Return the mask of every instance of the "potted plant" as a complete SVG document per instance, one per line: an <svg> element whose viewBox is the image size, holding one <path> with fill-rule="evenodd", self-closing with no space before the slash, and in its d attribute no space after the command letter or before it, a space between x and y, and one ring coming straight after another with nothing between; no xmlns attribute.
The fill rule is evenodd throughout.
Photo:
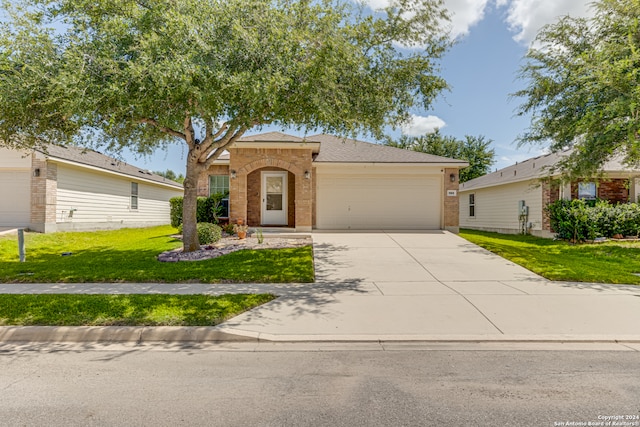
<svg viewBox="0 0 640 427"><path fill-rule="evenodd" d="M245 239L247 234L248 228L248 226L239 223L234 225L233 229L239 239Z"/></svg>

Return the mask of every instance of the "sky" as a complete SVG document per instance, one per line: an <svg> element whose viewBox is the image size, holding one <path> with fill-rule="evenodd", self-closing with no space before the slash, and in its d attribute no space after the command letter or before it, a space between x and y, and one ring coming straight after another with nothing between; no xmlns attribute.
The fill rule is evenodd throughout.
<svg viewBox="0 0 640 427"><path fill-rule="evenodd" d="M442 58L440 74L450 85L450 90L443 93L430 109L412 111L413 124L390 134L399 137L400 132L410 135L420 135L440 129L441 134L463 139L465 135L484 136L486 140L491 140L496 155L493 169L499 169L546 152L544 146L517 146L517 138L528 128L530 117L516 117L516 109L522 101L509 95L526 86L517 76L527 50L541 27L556 21L560 16L587 17L592 15L591 0L444 0L445 6L451 13L451 34L456 40L454 47ZM173 170L177 173L184 173L187 148L185 144L176 144L169 147L167 151L159 151L149 157L136 157L129 153L123 153L124 160L139 167L155 171ZM373 8L384 7L389 0L364 0ZM293 134L290 130L268 127L259 132L282 131Z"/></svg>

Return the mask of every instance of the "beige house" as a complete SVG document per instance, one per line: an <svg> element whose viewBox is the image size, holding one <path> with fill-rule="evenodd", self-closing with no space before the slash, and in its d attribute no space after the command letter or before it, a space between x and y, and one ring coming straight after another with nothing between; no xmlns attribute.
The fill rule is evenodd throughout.
<svg viewBox="0 0 640 427"><path fill-rule="evenodd" d="M537 236L546 237L554 237L549 220L544 209L548 204L560 199L602 199L617 203L636 202L640 193L640 170L631 170L618 160L613 160L606 163L602 172L602 176L596 179L586 179L569 182L563 181L558 173L551 173L550 169L568 153L564 152L539 156L460 184L460 227L464 228L515 234L524 231Z"/></svg>
<svg viewBox="0 0 640 427"><path fill-rule="evenodd" d="M202 196L229 191L226 215L232 223L242 218L251 226L281 226L293 228L297 231L326 230L407 229L435 229L458 230L458 171L469 164L462 161L328 135L318 135L302 138L277 132L271 132L242 138L231 147L228 154L220 157L212 167L200 176L198 183L198 194Z"/></svg>
<svg viewBox="0 0 640 427"><path fill-rule="evenodd" d="M182 186L177 183L91 150L85 150L75 147L50 146L45 153L37 151L18 151L0 147L0 228L15 228L22 227L41 232L106 229L150 226L170 223L169 199L183 194Z"/></svg>

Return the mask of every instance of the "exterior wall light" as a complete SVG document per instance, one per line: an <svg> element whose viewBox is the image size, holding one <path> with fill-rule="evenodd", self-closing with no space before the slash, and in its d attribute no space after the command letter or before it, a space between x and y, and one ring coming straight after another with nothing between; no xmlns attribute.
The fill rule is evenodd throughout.
<svg viewBox="0 0 640 427"><path fill-rule="evenodd" d="M311 174L310 171L306 170L304 173L304 178L306 179L310 179Z"/></svg>
<svg viewBox="0 0 640 427"><path fill-rule="evenodd" d="M39 168L35 168L33 173L34 177L39 177L40 175L40 170Z"/></svg>
<svg viewBox="0 0 640 427"><path fill-rule="evenodd" d="M230 173L231 179L235 179L236 177L236 170L231 170Z"/></svg>
<svg viewBox="0 0 640 427"><path fill-rule="evenodd" d="M451 173L450 176L450 180L451 182L455 182L456 181L456 177L454 173Z"/></svg>

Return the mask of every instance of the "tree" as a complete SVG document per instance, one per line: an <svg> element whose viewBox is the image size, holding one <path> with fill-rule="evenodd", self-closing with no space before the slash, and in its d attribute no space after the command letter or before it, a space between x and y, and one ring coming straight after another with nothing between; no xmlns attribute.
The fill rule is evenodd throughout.
<svg viewBox="0 0 640 427"><path fill-rule="evenodd" d="M168 169L165 171L154 171L153 173L157 175L162 176L168 179L179 183L183 183L185 179L183 173L177 174L172 170Z"/></svg>
<svg viewBox="0 0 640 427"><path fill-rule="evenodd" d="M514 95L526 98L518 110L519 115L532 114L531 128L519 139L521 143L536 143L549 144L552 151L574 148L561 166L570 176L594 174L611 156L622 154L629 165L637 164L640 159L640 26L640 0L600 0L593 4L595 15L590 20L565 17L541 30L532 49L526 54L527 62L521 69L520 77L528 82L528 86Z"/></svg>
<svg viewBox="0 0 640 427"><path fill-rule="evenodd" d="M185 252L198 249L196 218L197 177L230 145L250 129L270 124L356 136L360 132L380 136L386 126L406 122L410 108L418 105L427 107L447 83L435 73L435 62L451 44L440 25L448 19L441 0L395 0L392 6L373 14L346 0L4 0L6 21L0 34L0 139L6 145L36 146L47 142L97 144L116 151L126 146L138 153L148 153L178 139L188 146L184 184L183 227Z"/></svg>
<svg viewBox="0 0 640 427"><path fill-rule="evenodd" d="M454 137L441 135L438 129L435 132L425 135L417 137L411 137L403 135L397 141L387 137L385 143L387 145L440 156L462 160L469 162L469 166L461 170L459 178L460 182L465 182L471 179L487 174L490 170L491 166L494 162L495 151L491 148L492 140L485 140L485 136L465 136L465 140L459 140Z"/></svg>

